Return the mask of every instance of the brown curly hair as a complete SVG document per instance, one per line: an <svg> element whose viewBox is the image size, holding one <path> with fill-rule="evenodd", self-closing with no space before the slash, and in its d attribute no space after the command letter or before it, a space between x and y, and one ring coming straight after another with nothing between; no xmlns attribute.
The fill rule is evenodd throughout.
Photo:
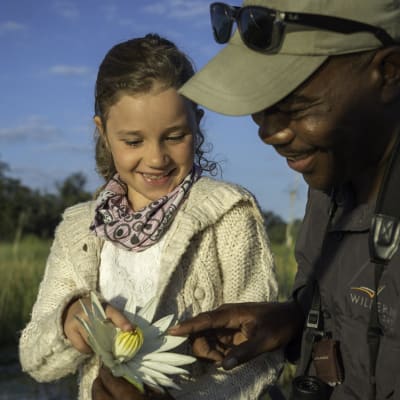
<svg viewBox="0 0 400 400"><path fill-rule="evenodd" d="M95 115L100 118L103 126L105 127L110 107L118 101L123 94L130 94L145 93L151 90L155 82L160 83L167 89L172 87L177 89L185 83L188 79L194 75L194 66L188 57L176 47L174 43L156 34L147 34L146 36L129 40L118 44L111 48L103 60L98 71L95 90ZM97 128L95 134L96 145L95 150L96 168L98 173L107 181L117 172L111 153ZM205 152L202 148L205 138L199 127L195 135L195 161L203 170L213 174L217 167L217 162L207 160L204 156ZM194 108L198 106L193 103Z"/></svg>

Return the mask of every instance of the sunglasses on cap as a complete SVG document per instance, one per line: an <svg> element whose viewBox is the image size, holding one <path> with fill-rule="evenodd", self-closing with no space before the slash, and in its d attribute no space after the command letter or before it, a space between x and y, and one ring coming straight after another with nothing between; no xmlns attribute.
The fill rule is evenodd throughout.
<svg viewBox="0 0 400 400"><path fill-rule="evenodd" d="M258 6L249 6L241 7L228 5L224 3L217 2L210 4L210 11L211 21L214 37L217 43L222 44L227 43L232 34L233 23L236 22L241 38L245 45L251 49L259 52L268 53L272 53L277 52L283 41L285 29L287 25L299 25L347 34L362 32L370 32L385 45L390 45L395 43L394 39L382 28L353 20L330 16L305 13L289 12L285 12L270 8Z"/></svg>

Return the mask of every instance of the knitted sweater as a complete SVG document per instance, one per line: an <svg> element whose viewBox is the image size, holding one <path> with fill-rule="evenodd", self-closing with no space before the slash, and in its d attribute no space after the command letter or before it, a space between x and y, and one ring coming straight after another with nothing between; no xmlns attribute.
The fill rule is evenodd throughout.
<svg viewBox="0 0 400 400"><path fill-rule="evenodd" d="M262 215L252 195L240 187L203 177L192 188L187 199L180 208L165 237L164 251L161 258L161 272L157 292L159 294L156 319L172 313L180 320L217 307L224 303L275 300L277 292L273 263ZM30 322L23 331L20 341L20 359L23 369L38 381L52 381L80 370L79 400L91 400L91 385L98 373L98 357L80 354L63 335L62 313L71 300L98 288L99 259L103 241L89 231L89 226L94 217L94 201L76 205L66 210L62 221L57 229ZM282 365L282 356L280 351L261 356L229 372L217 369L210 363L197 362L191 371L193 379L182 386L183 390L172 393L178 400L215 399L257 399L267 386L276 380Z"/></svg>

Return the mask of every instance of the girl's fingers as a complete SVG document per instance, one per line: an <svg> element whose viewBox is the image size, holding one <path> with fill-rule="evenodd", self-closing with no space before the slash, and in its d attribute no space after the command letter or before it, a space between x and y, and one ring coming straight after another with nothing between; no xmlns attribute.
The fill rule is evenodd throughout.
<svg viewBox="0 0 400 400"><path fill-rule="evenodd" d="M135 327L121 312L110 305L105 306L105 312L108 318L111 320L113 324L119 328L124 331L130 331L134 329Z"/></svg>
<svg viewBox="0 0 400 400"><path fill-rule="evenodd" d="M86 331L80 326L77 326L76 329L72 330L69 336L69 339L71 343L78 351L82 353L89 354L93 352L93 351L88 343Z"/></svg>

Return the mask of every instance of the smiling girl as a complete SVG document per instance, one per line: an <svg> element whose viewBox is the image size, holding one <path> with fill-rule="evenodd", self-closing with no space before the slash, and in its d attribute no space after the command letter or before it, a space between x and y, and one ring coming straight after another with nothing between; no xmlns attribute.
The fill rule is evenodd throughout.
<svg viewBox="0 0 400 400"><path fill-rule="evenodd" d="M176 91L194 74L191 62L171 42L156 35L152 34L116 45L110 50L100 66L96 84L95 116L97 169L105 181L95 200L74 206L66 210L57 231L30 323L22 333L20 344L20 359L24 370L39 381L51 381L80 370L80 399L92 399L92 384L99 372L99 359L93 355L84 330L75 317L84 317L80 301L88 302L88 293L94 290L103 301L107 317L119 328L128 331L134 328L120 311L132 296L140 307L153 297L157 298L156 319L172 313L180 320L214 308L226 302L270 301L276 298L277 290L272 258L261 213L253 196L241 187L203 176L203 172L214 173L216 164L205 159L202 147L204 137L199 127L203 111ZM178 381L183 390L173 391L165 398L188 399L257 399L266 388L276 380L281 364L281 355L277 353L261 357L233 371L221 371L211 364L199 361L192 367L190 380ZM146 395L138 393L130 398L149 399L153 396L149 390ZM181 348L180 352L191 353L188 345Z"/></svg>

